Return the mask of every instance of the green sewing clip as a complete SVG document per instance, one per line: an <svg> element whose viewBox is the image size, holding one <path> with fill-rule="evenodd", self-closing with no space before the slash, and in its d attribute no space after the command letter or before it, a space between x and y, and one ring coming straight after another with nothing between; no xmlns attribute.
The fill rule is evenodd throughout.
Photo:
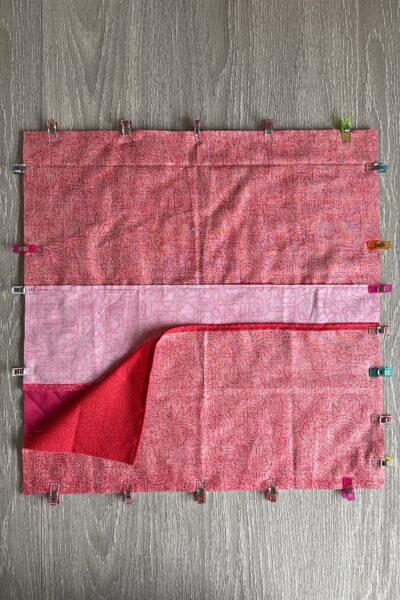
<svg viewBox="0 0 400 600"><path fill-rule="evenodd" d="M339 123L339 128L341 132L342 143L343 142L350 142L351 130L352 124L352 120L350 119L341 119Z"/></svg>
<svg viewBox="0 0 400 600"><path fill-rule="evenodd" d="M372 377L391 377L392 375L392 368L386 367L373 367L369 368L369 376Z"/></svg>

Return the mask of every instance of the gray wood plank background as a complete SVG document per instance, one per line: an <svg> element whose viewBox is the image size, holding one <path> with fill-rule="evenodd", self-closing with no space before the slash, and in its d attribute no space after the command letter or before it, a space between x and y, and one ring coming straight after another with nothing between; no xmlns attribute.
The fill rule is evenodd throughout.
<svg viewBox="0 0 400 600"><path fill-rule="evenodd" d="M356 127L379 127L381 156L390 163L390 171L381 181L382 237L399 244L398 175L400 126L400 4L399 0L85 0L0 0L0 91L1 305L1 388L0 597L5 600L168 599L368 600L381 599L396 600L400 597L399 518L400 500L398 467L388 473L385 491L359 491L356 503L344 503L338 494L327 492L283 492L276 507L264 502L258 493L216 493L202 508L185 494L142 494L127 508L115 497L65 497L58 509L50 509L42 499L21 496L22 387L9 377L11 367L21 364L23 339L22 302L10 295L9 286L22 281L22 261L9 251L10 243L23 240L20 180L10 174L9 164L20 158L21 130L43 128L48 117L58 118L64 129L116 128L120 118L131 118L136 128L189 129L196 116L210 129L258 129L263 118L273 117L278 128L331 127L339 116L351 116ZM397 285L393 294L384 298L382 321L390 323L394 334L385 340L385 363L395 367L396 376L385 387L386 409L398 417L399 297L399 255L396 250L385 255L382 263L383 279ZM387 430L387 447L398 457L399 428L396 424Z"/></svg>

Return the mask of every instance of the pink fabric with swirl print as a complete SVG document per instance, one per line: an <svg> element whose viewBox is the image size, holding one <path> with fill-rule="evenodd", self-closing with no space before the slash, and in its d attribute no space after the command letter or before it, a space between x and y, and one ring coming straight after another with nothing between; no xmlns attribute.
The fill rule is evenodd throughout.
<svg viewBox="0 0 400 600"><path fill-rule="evenodd" d="M309 323L374 322L380 319L380 295L368 293L367 285L333 286L204 285L144 286L57 286L27 287L25 299L25 323L24 364L31 370L24 379L25 389L32 384L51 384L58 385L91 383L101 377L114 365L146 339L174 326L196 323L203 324L262 322ZM29 412L24 418L29 420Z"/></svg>
<svg viewBox="0 0 400 600"><path fill-rule="evenodd" d="M44 132L24 132L24 159L27 169L24 179L24 219L25 239L37 245L36 253L26 255L25 285L69 284L214 284L257 283L280 284L367 284L379 280L379 255L367 250L367 241L379 238L378 207L378 175L366 171L365 164L377 161L377 131L353 130L351 143L342 143L339 131L332 130L310 131L276 131L267 142L262 131L203 131L197 145L192 132L134 131L129 137L117 132L86 131L81 132L59 131L53 137Z"/></svg>
<svg viewBox="0 0 400 600"><path fill-rule="evenodd" d="M368 377L368 368L380 363L380 337L368 335L368 324L318 325L271 325L192 326L175 329L162 336L151 355L151 370L145 402L145 414L138 446L114 444L112 440L133 440L132 425L137 432L137 418L132 414L135 424L129 421L130 403L135 393L134 379L122 362L117 378L118 394L113 398L112 374L104 380L108 394L83 397L63 416L27 440L24 455L24 493L47 493L49 481L60 481L60 493L120 491L125 480L137 491L194 490L197 479L205 479L209 490L264 489L272 477L279 488L341 488L343 475L352 477L356 487L381 487L384 481L382 471L372 466L371 459L384 455L383 427L371 422L371 415L382 412L382 381ZM131 381L126 389L127 404L124 409L120 374L124 373ZM97 398L102 398L99 419L96 413ZM68 434L65 422L74 427ZM118 434L115 422L122 428Z"/></svg>

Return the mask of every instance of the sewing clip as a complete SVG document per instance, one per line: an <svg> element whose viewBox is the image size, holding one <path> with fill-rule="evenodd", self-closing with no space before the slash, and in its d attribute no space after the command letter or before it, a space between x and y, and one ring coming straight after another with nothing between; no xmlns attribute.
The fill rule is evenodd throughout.
<svg viewBox="0 0 400 600"><path fill-rule="evenodd" d="M376 467L384 467L393 466L393 456L389 455L385 455L383 458L377 459L375 458L371 459L371 464Z"/></svg>
<svg viewBox="0 0 400 600"><path fill-rule="evenodd" d="M60 500L59 487L59 483L54 483L56 484L51 484L49 492L48 501L49 505L51 506L55 506L59 504Z"/></svg>
<svg viewBox="0 0 400 600"><path fill-rule="evenodd" d="M380 284L369 284L368 287L368 292L371 293L388 293L392 292L392 284L378 283Z"/></svg>
<svg viewBox="0 0 400 600"><path fill-rule="evenodd" d="M383 424L381 425L387 424L391 424L393 419L392 420L392 415L388 414L375 414L371 416L371 422L377 424Z"/></svg>
<svg viewBox="0 0 400 600"><path fill-rule="evenodd" d="M13 174L24 174L26 170L26 165L22 163L15 163L11 165L11 170Z"/></svg>
<svg viewBox="0 0 400 600"><path fill-rule="evenodd" d="M386 335L390 334L390 327L385 325L379 325L381 326L369 327L367 332L371 335Z"/></svg>
<svg viewBox="0 0 400 600"><path fill-rule="evenodd" d="M12 246L12 250L14 253L21 254L33 253L36 252L36 245L32 244L27 244L23 243L21 244L15 244Z"/></svg>
<svg viewBox="0 0 400 600"><path fill-rule="evenodd" d="M124 119L120 121L122 135L125 136L127 136L131 134L131 121L126 119Z"/></svg>
<svg viewBox="0 0 400 600"><path fill-rule="evenodd" d="M194 495L195 500L198 504L202 504L206 503L206 495L205 482L204 480L201 480L197 481L197 486L196 491Z"/></svg>
<svg viewBox="0 0 400 600"><path fill-rule="evenodd" d="M391 377L393 372L392 368L381 366L383 367L373 367L369 368L369 376L374 378L379 377Z"/></svg>
<svg viewBox="0 0 400 600"><path fill-rule="evenodd" d="M277 502L278 498L278 491L273 481L271 483L264 493L264 499L270 502Z"/></svg>
<svg viewBox="0 0 400 600"><path fill-rule="evenodd" d="M131 504L133 501L133 495L132 491L131 484L127 482L124 482L123 487L122 495L122 499L124 504Z"/></svg>
<svg viewBox="0 0 400 600"><path fill-rule="evenodd" d="M47 122L47 131L49 135L54 136L55 136L59 127L58 121L54 119L49 119Z"/></svg>
<svg viewBox="0 0 400 600"><path fill-rule="evenodd" d="M377 163L372 163L366 164L366 171L369 172L375 172L381 174L385 174L388 170L388 166L386 163L382 162L375 162Z"/></svg>
<svg viewBox="0 0 400 600"><path fill-rule="evenodd" d="M25 287L26 286L12 286L11 289L12 294L15 295L25 295L26 290Z"/></svg>
<svg viewBox="0 0 400 600"><path fill-rule="evenodd" d="M377 240L372 240L374 241L369 241L367 242L367 246L369 250L380 250L391 249L392 247L392 243L391 241Z"/></svg>
<svg viewBox="0 0 400 600"><path fill-rule="evenodd" d="M273 127L273 120L271 119L267 119L265 120L264 121L264 132L265 140L267 141L272 139Z"/></svg>
<svg viewBox="0 0 400 600"><path fill-rule="evenodd" d="M13 369L12 367L11 373L13 377L22 377L26 375L27 373L27 369L24 367L14 367Z"/></svg>
<svg viewBox="0 0 400 600"><path fill-rule="evenodd" d="M195 143L199 143L200 141L201 123L201 122L199 119L195 119L194 122L194 133Z"/></svg>
<svg viewBox="0 0 400 600"><path fill-rule="evenodd" d="M339 128L341 132L342 143L343 142L350 142L351 136L352 119L341 119L339 123Z"/></svg>
<svg viewBox="0 0 400 600"><path fill-rule="evenodd" d="M342 484L343 485L342 490L342 496L348 501L354 501L355 499L355 493L353 485L352 478L348 477L343 477Z"/></svg>

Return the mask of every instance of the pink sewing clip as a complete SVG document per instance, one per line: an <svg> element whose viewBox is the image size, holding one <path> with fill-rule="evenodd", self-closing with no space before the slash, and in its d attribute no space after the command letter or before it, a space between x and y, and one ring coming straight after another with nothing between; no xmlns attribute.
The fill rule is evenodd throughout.
<svg viewBox="0 0 400 600"><path fill-rule="evenodd" d="M12 245L12 250L14 253L21 254L33 253L36 252L36 245L34 244L29 244L23 243L21 244L16 244Z"/></svg>
<svg viewBox="0 0 400 600"><path fill-rule="evenodd" d="M342 497L348 501L354 501L355 499L355 494L353 485L352 478L348 477L343 477L342 484L343 485L342 492Z"/></svg>
<svg viewBox="0 0 400 600"><path fill-rule="evenodd" d="M55 483L50 485L50 489L49 493L48 502L50 506L55 506L59 504L60 500L59 489L59 483Z"/></svg>
<svg viewBox="0 0 400 600"><path fill-rule="evenodd" d="M131 504L133 501L133 496L131 487L130 483L124 481L122 495L123 503L126 504Z"/></svg>
<svg viewBox="0 0 400 600"><path fill-rule="evenodd" d="M380 283L378 284L372 284L368 285L368 292L371 293L387 293L392 292L392 284L388 284Z"/></svg>
<svg viewBox="0 0 400 600"><path fill-rule="evenodd" d="M271 119L267 119L265 120L264 121L264 129L265 141L270 140L272 139L273 127L273 120Z"/></svg>
<svg viewBox="0 0 400 600"><path fill-rule="evenodd" d="M206 503L206 495L205 482L204 480L201 480L197 481L197 486L196 491L194 495L195 500L198 504L202 504Z"/></svg>
<svg viewBox="0 0 400 600"><path fill-rule="evenodd" d="M198 119L195 119L194 122L194 134L195 142L198 143L200 142L201 122L199 119Z"/></svg>

